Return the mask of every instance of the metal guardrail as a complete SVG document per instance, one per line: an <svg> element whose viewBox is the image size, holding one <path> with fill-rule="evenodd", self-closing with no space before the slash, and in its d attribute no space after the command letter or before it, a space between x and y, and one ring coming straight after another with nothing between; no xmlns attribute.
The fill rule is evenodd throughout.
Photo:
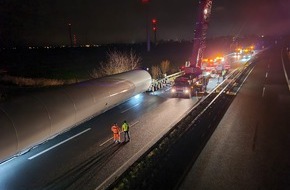
<svg viewBox="0 0 290 190"><path fill-rule="evenodd" d="M167 86L172 85L175 79L176 78L180 76L184 75L184 71L180 71L180 72L175 73L167 76L161 79L155 80L157 79L153 79L151 85L147 91L149 92L153 92L161 89ZM262 51L257 51L253 56L253 57L261 52ZM231 73L236 72L236 69L231 72ZM228 79L231 74L229 72L228 77Z"/></svg>

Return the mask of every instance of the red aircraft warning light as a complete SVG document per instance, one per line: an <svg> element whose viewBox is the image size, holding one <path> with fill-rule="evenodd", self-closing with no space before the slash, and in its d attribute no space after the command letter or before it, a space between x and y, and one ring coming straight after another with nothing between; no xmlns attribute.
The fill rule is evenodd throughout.
<svg viewBox="0 0 290 190"><path fill-rule="evenodd" d="M152 19L152 27L153 31L156 31L157 29L157 19L153 18L155 19Z"/></svg>
<svg viewBox="0 0 290 190"><path fill-rule="evenodd" d="M140 1L144 4L149 3L149 0L142 0Z"/></svg>

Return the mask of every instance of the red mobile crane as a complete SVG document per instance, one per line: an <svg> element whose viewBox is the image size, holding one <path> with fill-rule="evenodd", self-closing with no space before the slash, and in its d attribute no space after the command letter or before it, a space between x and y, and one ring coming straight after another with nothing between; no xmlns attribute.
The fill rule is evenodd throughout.
<svg viewBox="0 0 290 190"><path fill-rule="evenodd" d="M209 22L209 18L211 14L212 0L200 0L199 3L199 7L197 21L195 26L194 37L193 49L189 67L187 68L197 68L201 71L201 65L204 51L206 47L206 35L208 27ZM192 73L193 71L189 69L187 69L188 71Z"/></svg>
<svg viewBox="0 0 290 190"><path fill-rule="evenodd" d="M206 35L208 27L209 22L209 18L211 14L212 0L199 0L199 5L198 10L197 21L195 25L194 35L193 48L192 54L189 62L187 62L184 68L185 75L175 79L175 83L171 91L173 95L189 95L190 98L194 92L201 91L205 91L208 80L202 76L202 72L201 68L204 51L206 47Z"/></svg>

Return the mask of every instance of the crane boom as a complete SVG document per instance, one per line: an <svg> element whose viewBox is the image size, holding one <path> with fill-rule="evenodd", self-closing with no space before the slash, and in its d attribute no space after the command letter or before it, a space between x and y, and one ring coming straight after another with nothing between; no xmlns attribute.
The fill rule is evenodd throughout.
<svg viewBox="0 0 290 190"><path fill-rule="evenodd" d="M202 65L202 60L205 48L206 48L206 35L208 27L209 22L209 18L211 14L212 0L199 0L198 12L197 19L195 26L194 34L193 49L190 59L189 64L187 62L184 68L183 67L185 76L181 76L187 80L181 84L179 83L183 82L178 78L175 79L175 85L172 89L172 94L182 93L186 93L191 95L193 93L201 92L205 92L206 87L208 80L208 78L204 76L201 69ZM188 81L192 81L189 88L188 85ZM186 88L183 86L187 85ZM184 90L177 90L182 89Z"/></svg>
<svg viewBox="0 0 290 190"><path fill-rule="evenodd" d="M194 34L193 49L190 62L190 67L197 67L201 68L201 64L203 56L204 51L206 47L206 41L205 43L207 30L208 29L209 19L211 14L212 0L199 0L199 5L197 19L195 26Z"/></svg>

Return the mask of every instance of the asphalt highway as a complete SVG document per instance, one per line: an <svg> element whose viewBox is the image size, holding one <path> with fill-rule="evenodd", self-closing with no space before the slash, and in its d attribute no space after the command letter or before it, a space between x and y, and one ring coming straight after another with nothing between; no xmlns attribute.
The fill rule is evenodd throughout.
<svg viewBox="0 0 290 190"><path fill-rule="evenodd" d="M257 57L254 62L255 66L251 73L238 93L217 128L180 186L179 189L189 190L194 189L280 189L290 189L290 127L289 123L290 113L290 96L288 79L290 72L290 61L284 53L281 47L277 45L265 51Z"/></svg>
<svg viewBox="0 0 290 190"><path fill-rule="evenodd" d="M0 190L39 189L80 189L80 187L85 187L85 189L93 189L114 179L110 176L116 175L126 169L127 165L136 160L139 156L163 134L182 117L182 115L196 103L197 99L194 98L190 99L165 98L156 94L145 93L133 98L114 108L84 123L61 135L56 137L24 154L0 166ZM126 144L114 144L112 138L112 134L110 130L112 123L117 122L120 126L123 120L127 120L131 126L131 133L132 141Z"/></svg>
<svg viewBox="0 0 290 190"><path fill-rule="evenodd" d="M112 109L79 125L71 130L52 139L38 146L26 153L0 165L0 190L43 189L104 189L120 175L146 151L150 147L184 116L194 105L199 100L195 96L190 99L182 98L171 98L169 88L164 89L153 93L144 93L127 101ZM123 120L127 120L131 126L130 131L132 139L129 143L114 144L112 138L111 125L116 121L120 126ZM216 86L220 80L212 79L209 83L208 90L210 90Z"/></svg>

